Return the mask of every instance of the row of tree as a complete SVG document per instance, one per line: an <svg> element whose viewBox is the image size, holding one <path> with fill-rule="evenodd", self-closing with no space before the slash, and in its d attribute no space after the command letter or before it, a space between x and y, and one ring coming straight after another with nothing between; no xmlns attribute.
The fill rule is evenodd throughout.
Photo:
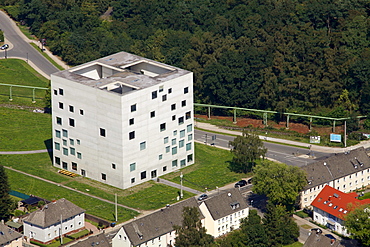
<svg viewBox="0 0 370 247"><path fill-rule="evenodd" d="M332 0L267 0L231 0L227 1L209 0L190 1L174 0L170 1L158 0L143 1L135 0L0 0L0 5L4 6L12 16L28 26L32 32L40 38L45 38L51 50L72 65L80 64L97 58L123 50L193 71L195 76L195 98L198 102L241 107L318 113L323 112L344 116L354 111L360 111L365 114L370 110L370 77L369 2L361 0L338 1ZM349 95L344 102L341 96ZM105 13L109 9L114 11Z"/></svg>

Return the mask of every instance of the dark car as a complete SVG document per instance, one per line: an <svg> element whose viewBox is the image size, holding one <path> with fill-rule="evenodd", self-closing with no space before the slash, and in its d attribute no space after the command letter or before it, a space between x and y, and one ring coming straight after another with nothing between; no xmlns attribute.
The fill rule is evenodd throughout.
<svg viewBox="0 0 370 247"><path fill-rule="evenodd" d="M242 187L247 185L247 181L245 180L241 180L239 181L235 184L235 188L237 188Z"/></svg>
<svg viewBox="0 0 370 247"><path fill-rule="evenodd" d="M199 196L198 199L200 201L204 200L208 198L208 195L204 194L203 194Z"/></svg>
<svg viewBox="0 0 370 247"><path fill-rule="evenodd" d="M9 45L7 44L5 44L0 47L1 50L5 50L9 48Z"/></svg>
<svg viewBox="0 0 370 247"><path fill-rule="evenodd" d="M337 240L336 239L332 234L325 234L325 236L333 240Z"/></svg>

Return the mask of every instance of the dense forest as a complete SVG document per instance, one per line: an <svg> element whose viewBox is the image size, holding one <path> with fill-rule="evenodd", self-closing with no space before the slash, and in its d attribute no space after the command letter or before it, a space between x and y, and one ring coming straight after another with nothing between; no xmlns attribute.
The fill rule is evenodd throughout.
<svg viewBox="0 0 370 247"><path fill-rule="evenodd" d="M30 27L31 32L40 38L45 38L49 47L53 53L60 56L71 65L76 65L123 50L132 53L193 71L195 79L195 102L222 105L305 113L312 113L335 117L349 116L355 114L367 114L370 110L370 1L364 0L173 0L0 0L0 4L17 20Z"/></svg>

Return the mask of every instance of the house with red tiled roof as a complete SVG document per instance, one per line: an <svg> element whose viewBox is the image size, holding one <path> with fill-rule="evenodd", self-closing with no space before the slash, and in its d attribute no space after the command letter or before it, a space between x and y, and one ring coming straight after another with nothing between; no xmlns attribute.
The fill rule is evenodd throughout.
<svg viewBox="0 0 370 247"><path fill-rule="evenodd" d="M345 226L345 217L349 212L351 210L361 205L370 204L370 199L361 200L357 199L358 195L354 192L350 193L344 193L327 185L321 190L321 191L311 204L313 208L313 220L318 223L325 226L334 231L345 236L349 235Z"/></svg>

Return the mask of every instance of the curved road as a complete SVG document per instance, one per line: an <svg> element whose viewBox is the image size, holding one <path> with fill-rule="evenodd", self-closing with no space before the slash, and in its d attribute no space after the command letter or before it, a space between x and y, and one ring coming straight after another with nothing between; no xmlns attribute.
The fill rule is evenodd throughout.
<svg viewBox="0 0 370 247"><path fill-rule="evenodd" d="M11 19L4 12L0 11L0 28L4 33L6 43L9 43L10 47L7 51L1 50L0 55L1 58L5 58L5 52L8 58L19 58L30 61L49 79L51 74L60 71L29 44L28 40Z"/></svg>

